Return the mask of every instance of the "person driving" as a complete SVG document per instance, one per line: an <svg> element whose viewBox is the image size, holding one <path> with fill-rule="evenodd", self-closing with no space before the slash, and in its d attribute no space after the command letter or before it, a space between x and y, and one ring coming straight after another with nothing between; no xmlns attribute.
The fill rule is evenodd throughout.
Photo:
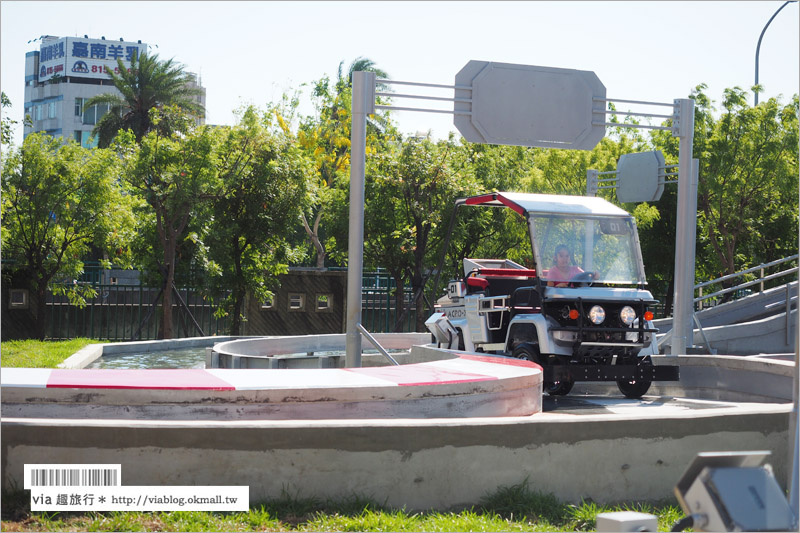
<svg viewBox="0 0 800 533"><path fill-rule="evenodd" d="M557 287L567 287L571 286L570 281L576 276L584 272L584 270L573 264L572 255L568 247L563 244L556 246L554 257L554 266L550 268L547 274L548 286Z"/></svg>

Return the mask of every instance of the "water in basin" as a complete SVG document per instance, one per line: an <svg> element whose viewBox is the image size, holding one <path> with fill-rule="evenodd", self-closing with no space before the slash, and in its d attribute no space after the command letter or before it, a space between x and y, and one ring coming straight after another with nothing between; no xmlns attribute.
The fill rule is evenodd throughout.
<svg viewBox="0 0 800 533"><path fill-rule="evenodd" d="M135 369L178 368L182 369L191 368L205 368L205 347L194 347L141 353L119 354L110 354L102 356L86 367L90 369Z"/></svg>
<svg viewBox="0 0 800 533"><path fill-rule="evenodd" d="M186 348L139 353L113 354L104 354L85 368L91 369L146 369L177 368L181 369L194 368L205 368L206 347L195 347L193 348ZM345 351L323 351L315 352L315 355L324 356L339 356L344 357ZM386 350L393 355L408 353L408 350ZM363 355L378 355L377 350L364 349ZM307 355L305 352L295 354L287 354L281 357L302 357Z"/></svg>

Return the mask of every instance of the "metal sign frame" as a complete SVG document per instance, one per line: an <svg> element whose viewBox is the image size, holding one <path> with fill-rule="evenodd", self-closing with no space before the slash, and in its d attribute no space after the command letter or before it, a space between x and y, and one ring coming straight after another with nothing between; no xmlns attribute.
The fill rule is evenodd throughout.
<svg viewBox="0 0 800 533"><path fill-rule="evenodd" d="M375 92L376 78L373 72L353 72L351 142L350 223L347 288L346 365L350 367L361 366L361 337L360 326L362 299L361 294L363 259L363 226L366 136L366 117L377 109L391 109L454 114L457 121L459 116L471 116L472 112L464 106L474 98L472 85L445 85L385 80L376 80L383 84L401 84L454 90L454 97L436 97ZM696 230L697 190L697 162L693 161L694 101L690 99L675 99L673 104L604 98L592 97L593 116L596 103L618 102L672 107L673 115L641 113L626 113L630 115L672 119L672 127L607 122L603 119L592 120L592 126L606 126L669 130L679 139L679 157L678 174L685 179L678 179L678 207L676 232L675 285L673 311L673 336L671 356L686 353L687 342L693 342L692 320ZM790 492L791 506L797 516L800 505L798 498L798 456L800 452L800 426L797 422L800 387L800 342L796 342L795 365L795 394L793 412L794 428L790 428L794 438ZM383 96L453 102L453 111L376 105L375 96ZM618 113L604 110L605 115ZM800 313L798 313L798 326L800 331Z"/></svg>

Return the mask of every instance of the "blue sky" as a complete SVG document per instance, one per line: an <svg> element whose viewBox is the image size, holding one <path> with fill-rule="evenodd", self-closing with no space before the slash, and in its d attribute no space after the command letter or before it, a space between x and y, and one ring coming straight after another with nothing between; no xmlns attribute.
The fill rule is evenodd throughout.
<svg viewBox="0 0 800 533"><path fill-rule="evenodd" d="M38 2L3 0L0 4L0 87L12 100L11 118L22 119L25 52L38 49L38 43L27 43L43 34L146 41L163 58L173 58L200 75L207 90L207 122L214 124L233 124L235 109L247 103L262 105L327 74L334 78L339 64L365 55L396 80L452 84L455 74L471 59L594 71L606 87L608 97L665 102L686 97L699 82L708 84L707 95L719 102L723 89L737 85L747 89L753 84L755 50L760 32L782 1L657 2L653 1L607 2L336 2L166 2L80 2L62 1ZM788 5L769 26L761 46L759 76L767 97L783 94L785 103L799 90L800 12L796 3ZM396 111L395 118L405 134L430 129L440 138L453 129L451 116ZM300 111L312 113L307 98Z"/></svg>

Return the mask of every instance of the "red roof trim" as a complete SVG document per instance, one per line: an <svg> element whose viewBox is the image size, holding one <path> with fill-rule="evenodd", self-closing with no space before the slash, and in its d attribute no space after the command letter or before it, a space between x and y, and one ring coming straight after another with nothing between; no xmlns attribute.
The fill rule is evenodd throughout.
<svg viewBox="0 0 800 533"><path fill-rule="evenodd" d="M494 202L499 202L500 204L510 208L524 217L525 215L525 210L519 205L498 193L492 193L468 198L465 199L466 205L490 205Z"/></svg>
<svg viewBox="0 0 800 533"><path fill-rule="evenodd" d="M536 273L535 269L498 268L479 268L477 271L477 275L486 276L509 277L523 277L534 278L536 277Z"/></svg>

